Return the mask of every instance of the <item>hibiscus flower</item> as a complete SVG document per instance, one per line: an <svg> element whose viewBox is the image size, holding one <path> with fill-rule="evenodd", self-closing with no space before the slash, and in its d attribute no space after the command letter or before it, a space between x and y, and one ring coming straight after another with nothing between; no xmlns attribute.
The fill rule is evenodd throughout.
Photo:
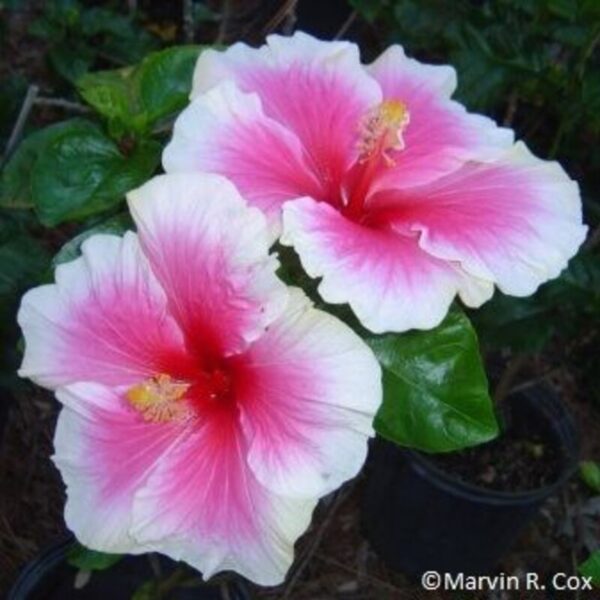
<svg viewBox="0 0 600 600"><path fill-rule="evenodd" d="M280 583L292 561L294 540L306 529L317 500L356 474L364 462L374 414L381 400L380 368L370 350L345 324L314 308L300 290L286 288L275 275L278 260L268 255L269 239L265 218L258 209L248 207L232 184L217 175L162 175L129 194L129 203L139 234L95 235L83 243L81 257L56 269L56 283L35 288L24 295L18 318L27 344L20 374L54 391L63 406L58 419L54 459L67 486L66 523L81 542L92 549L116 553L161 552L196 567L206 576L230 568L263 585Z"/></svg>
<svg viewBox="0 0 600 600"><path fill-rule="evenodd" d="M273 236L294 247L308 275L322 280L318 291L329 303L348 303L365 326L375 332L430 328L441 322L456 294L467 306L476 307L491 298L495 286L508 295L531 295L541 283L558 275L585 238L578 187L557 163L536 159L522 143L514 144L512 130L498 127L491 119L469 113L451 97L456 85L456 73L452 67L427 65L408 58L400 46L392 46L370 65L361 65L357 46L346 42L323 42L299 32L290 37L270 36L266 45L257 49L239 43L222 52L206 49L196 65L191 102L176 121L173 138L163 154L163 165L168 172L205 170L223 174L233 181L247 200L267 214Z"/></svg>

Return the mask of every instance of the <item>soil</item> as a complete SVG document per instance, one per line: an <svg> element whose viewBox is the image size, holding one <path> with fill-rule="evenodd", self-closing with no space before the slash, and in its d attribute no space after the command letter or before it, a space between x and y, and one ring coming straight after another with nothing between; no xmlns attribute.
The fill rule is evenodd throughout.
<svg viewBox="0 0 600 600"><path fill-rule="evenodd" d="M432 456L430 461L446 472L455 476L462 481L488 489L505 492L518 492L536 489L552 484L560 475L563 458L563 452L550 440L545 438L540 434L531 434L526 437L519 432L507 431L504 435L489 443L462 451Z"/></svg>

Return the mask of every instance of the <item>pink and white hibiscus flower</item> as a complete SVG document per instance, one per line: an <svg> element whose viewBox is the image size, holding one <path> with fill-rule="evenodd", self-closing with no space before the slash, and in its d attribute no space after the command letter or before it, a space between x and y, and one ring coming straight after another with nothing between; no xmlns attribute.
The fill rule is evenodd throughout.
<svg viewBox="0 0 600 600"><path fill-rule="evenodd" d="M345 324L314 308L300 290L286 288L275 275L277 260L268 254L269 238L265 218L258 209L248 207L232 184L217 175L192 174L159 176L128 196L139 234L95 235L83 243L81 257L56 269L56 284L37 287L24 296L18 317L27 343L20 374L54 391L63 406L56 431L54 460L67 484L66 522L83 544L97 550L120 553L161 552L197 567L207 577L219 570L232 569L261 584L279 584L292 561L294 540L306 529L317 500L357 473L365 458L373 417L381 399L380 368L368 347Z"/></svg>
<svg viewBox="0 0 600 600"><path fill-rule="evenodd" d="M208 50L201 54L195 70L192 101L176 121L173 138L162 159L167 172L204 170L220 173L231 179L250 203L267 213L273 233L295 248L308 275L321 278L320 293L330 303L348 303L365 326L375 332L435 327L445 315L455 295L472 308L491 298L495 285L508 295L531 295L541 283L560 274L585 237L578 187L557 163L539 160L521 143L513 144L513 133L485 117L469 113L451 97L456 85L456 73L452 67L426 65L406 57L400 46L392 46L370 65L361 65L357 45L345 42L322 42L299 32L291 37L269 36L267 45L256 49L237 43L224 52Z"/></svg>

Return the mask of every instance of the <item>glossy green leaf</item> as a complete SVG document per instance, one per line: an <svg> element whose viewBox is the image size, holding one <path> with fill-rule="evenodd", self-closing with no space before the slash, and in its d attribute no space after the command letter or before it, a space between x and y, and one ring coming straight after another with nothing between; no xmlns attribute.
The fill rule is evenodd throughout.
<svg viewBox="0 0 600 600"><path fill-rule="evenodd" d="M136 84L142 105L148 116L148 120L153 123L183 108L188 102L191 86L194 67L201 50L200 46L178 46L151 54L143 60L135 74Z"/></svg>
<svg viewBox="0 0 600 600"><path fill-rule="evenodd" d="M73 547L68 551L67 562L71 565L83 571L99 571L109 568L118 562L123 556L119 554L109 554L88 549L76 542Z"/></svg>
<svg viewBox="0 0 600 600"><path fill-rule="evenodd" d="M110 122L113 129L140 133L144 133L158 121L178 111L186 105L189 96L194 66L200 51L200 46L178 46L148 55L139 65L130 68L85 74L78 82L78 89L83 98Z"/></svg>
<svg viewBox="0 0 600 600"><path fill-rule="evenodd" d="M21 209L33 207L31 187L32 172L38 159L44 152L49 142L63 131L71 128L82 122L80 118L56 124L37 131L25 138L19 145L9 161L3 169L0 181L0 206L4 208Z"/></svg>
<svg viewBox="0 0 600 600"><path fill-rule="evenodd" d="M398 444L429 452L442 452L456 450L489 441L498 435L498 427L488 389L487 381L479 353L476 334L466 316L458 311L451 311L440 326L432 330L380 336L367 340L383 367L384 400L375 420L375 429L383 437Z"/></svg>
<svg viewBox="0 0 600 600"><path fill-rule="evenodd" d="M578 567L578 570L581 575L592 578L592 582L596 587L600 587L600 550L596 550L598 551L593 552L587 560Z"/></svg>
<svg viewBox="0 0 600 600"><path fill-rule="evenodd" d="M125 193L141 184L151 176L159 161L160 145L151 141L142 141L127 156L91 122L82 121L63 131L52 139L43 155L38 159L33 173L32 188L33 199L39 219L45 225L51 227L68 220L79 220L92 215L99 214L122 201Z"/></svg>
<svg viewBox="0 0 600 600"><path fill-rule="evenodd" d="M124 68L115 70L95 72L86 74L78 80L77 85L80 93L87 103L111 122L126 123L132 121L138 108L132 92L131 79L132 68Z"/></svg>
<svg viewBox="0 0 600 600"><path fill-rule="evenodd" d="M591 461L583 461L580 466L580 470L581 476L585 483L595 492L600 493L600 466L597 462Z"/></svg>

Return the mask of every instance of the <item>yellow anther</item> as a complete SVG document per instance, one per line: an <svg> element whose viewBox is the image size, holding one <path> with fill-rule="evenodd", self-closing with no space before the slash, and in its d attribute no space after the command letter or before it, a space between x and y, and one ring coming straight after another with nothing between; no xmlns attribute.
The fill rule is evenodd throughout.
<svg viewBox="0 0 600 600"><path fill-rule="evenodd" d="M386 153L390 150L402 150L405 146L403 138L403 134L410 121L410 114L405 104L398 100L386 100L367 113L360 125L360 139L358 144L361 161L365 161L376 155L382 156L389 166L394 165L394 160Z"/></svg>
<svg viewBox="0 0 600 600"><path fill-rule="evenodd" d="M157 422L164 422L185 417L189 411L185 403L180 401L190 386L187 384L175 381L167 374L159 374L129 389L126 394L127 399L134 408L139 411L146 421Z"/></svg>

